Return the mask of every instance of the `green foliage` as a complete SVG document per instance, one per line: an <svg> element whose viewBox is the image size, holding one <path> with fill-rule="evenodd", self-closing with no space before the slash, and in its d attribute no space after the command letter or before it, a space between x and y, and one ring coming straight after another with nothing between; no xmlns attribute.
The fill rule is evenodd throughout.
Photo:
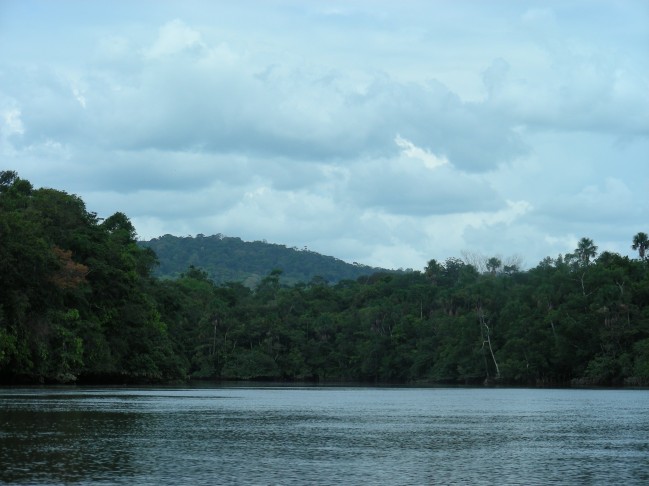
<svg viewBox="0 0 649 486"><path fill-rule="evenodd" d="M645 385L645 386L649 385L649 338L646 338L635 343L633 347L634 355L634 366L633 370L634 384Z"/></svg>
<svg viewBox="0 0 649 486"><path fill-rule="evenodd" d="M649 236L643 232L639 232L633 237L632 244L631 248L638 251L639 258L643 260L647 257L646 252L649 247Z"/></svg>
<svg viewBox="0 0 649 486"><path fill-rule="evenodd" d="M573 254L546 259L525 273L495 257L487 260L484 274L461 259L431 260L423 272L368 272L368 268L343 264L310 252L219 236L188 238L163 237L143 245L137 244L135 228L122 212L101 220L77 197L51 189L35 189L12 171L0 172L0 382L157 382L188 379L259 379L474 384L493 383L528 385L649 385L649 263L643 253L643 232L634 238L640 258L633 259L608 252L599 254L591 239L582 238ZM152 277L157 258L159 250L165 279Z"/></svg>
<svg viewBox="0 0 649 486"><path fill-rule="evenodd" d="M221 302L219 322L229 322L227 330L221 325L203 334L203 360L222 366L201 367L195 360L196 376L239 379L257 378L288 379L353 380L377 382L506 383L532 385L566 384L607 385L638 382L645 379L643 339L649 337L647 302L647 266L642 262L606 252L593 262L578 258L573 266L562 258L546 259L529 272L498 272L501 263L494 261L484 276L461 260L451 258L442 263L431 261L423 274L418 272L398 275L382 273L352 281L344 281L332 286L313 278L309 285L282 286L279 272L272 272L262 279L257 289L241 298ZM219 286L210 291L216 296ZM209 345L211 339L220 345Z"/></svg>
<svg viewBox="0 0 649 486"><path fill-rule="evenodd" d="M153 282L149 277L155 258L154 254L137 246L133 227L124 214L117 213L100 224L95 214L87 212L81 198L52 189L35 189L11 170L0 173L0 380L5 382L136 381L166 380L185 376L172 349L171 337L159 319L157 304L149 295Z"/></svg>
<svg viewBox="0 0 649 486"><path fill-rule="evenodd" d="M215 283L240 282L254 289L261 279L277 268L282 270L281 282L285 284L295 284L299 282L308 282L317 277L327 282L334 283L346 279L354 279L382 270L363 265L350 264L336 258L322 255L307 249L289 248L285 246L258 241L252 242L243 242L240 238L224 236L220 234L210 236L198 235L194 237L179 237L168 235L138 243L143 247L151 248L161 261L155 273L160 278L177 278L190 266L203 268Z"/></svg>

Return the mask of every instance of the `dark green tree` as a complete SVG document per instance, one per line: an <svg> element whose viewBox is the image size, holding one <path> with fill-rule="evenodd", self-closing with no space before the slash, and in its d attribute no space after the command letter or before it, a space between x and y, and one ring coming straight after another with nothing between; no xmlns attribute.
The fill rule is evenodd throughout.
<svg viewBox="0 0 649 486"><path fill-rule="evenodd" d="M631 248L638 251L639 257L642 260L644 260L646 256L646 251L649 247L649 236L643 232L638 232L633 238L633 243Z"/></svg>
<svg viewBox="0 0 649 486"><path fill-rule="evenodd" d="M590 261L596 257L598 247L594 243L592 239L586 237L582 237L579 241L575 253L580 263L585 266L590 264Z"/></svg>

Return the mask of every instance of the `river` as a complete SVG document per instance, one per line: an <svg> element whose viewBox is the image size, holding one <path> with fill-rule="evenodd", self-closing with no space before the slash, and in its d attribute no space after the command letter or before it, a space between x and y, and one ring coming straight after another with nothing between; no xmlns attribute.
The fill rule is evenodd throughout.
<svg viewBox="0 0 649 486"><path fill-rule="evenodd" d="M519 389L479 388L338 387L264 386L207 386L180 388L0 388L0 482L23 484L119 484L158 485L175 484L388 484L649 484L649 390Z"/></svg>

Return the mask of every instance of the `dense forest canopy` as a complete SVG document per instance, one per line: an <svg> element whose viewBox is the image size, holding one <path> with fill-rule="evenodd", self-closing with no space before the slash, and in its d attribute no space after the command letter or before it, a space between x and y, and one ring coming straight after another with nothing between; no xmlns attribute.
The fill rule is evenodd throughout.
<svg viewBox="0 0 649 486"><path fill-rule="evenodd" d="M283 284L290 285L300 282L307 282L317 276L329 283L366 276L384 270L356 263L350 264L336 258L322 255L307 249L289 248L283 245L268 243L264 241L246 242L236 237L230 237L219 234L210 236L200 234L195 237L180 237L167 235L147 241L140 241L139 245L152 249L158 257L160 263L154 271L155 276L163 278L177 278L191 266L196 266L205 270L212 281L218 284L233 282L239 282L254 289L265 275L276 269L282 269L280 280Z"/></svg>
<svg viewBox="0 0 649 486"><path fill-rule="evenodd" d="M637 259L602 251L588 238L583 238L573 253L546 259L525 272L494 257L486 261L482 272L462 259L431 260L422 272L380 273L330 284L320 277L289 285L281 281L282 269L271 271L252 289L239 282L215 283L205 270L192 265L174 279L158 279L152 275L158 258L152 249L137 244L135 229L126 215L118 212L103 220L87 210L81 198L52 189L37 189L10 170L0 172L0 381L7 383L30 382L158 382L191 378L301 380L471 384L490 383L533 385L649 385L649 240L645 232L629 236L629 243L637 252Z"/></svg>

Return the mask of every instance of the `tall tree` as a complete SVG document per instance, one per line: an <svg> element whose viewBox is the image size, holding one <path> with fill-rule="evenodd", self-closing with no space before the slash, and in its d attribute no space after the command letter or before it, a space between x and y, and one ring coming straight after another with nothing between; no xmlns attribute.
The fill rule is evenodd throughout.
<svg viewBox="0 0 649 486"><path fill-rule="evenodd" d="M502 262L499 258L495 257L492 257L487 260L486 265L488 271L491 275L495 275L501 267L502 266Z"/></svg>
<svg viewBox="0 0 649 486"><path fill-rule="evenodd" d="M645 259L646 254L646 250L649 249L649 236L643 232L638 232L633 238L632 250L637 250L639 255L640 259Z"/></svg>
<svg viewBox="0 0 649 486"><path fill-rule="evenodd" d="M575 252L580 262L584 265L588 265L591 259L594 259L597 254L598 247L594 244L593 240L589 238L584 237L579 240L577 250L576 248Z"/></svg>

